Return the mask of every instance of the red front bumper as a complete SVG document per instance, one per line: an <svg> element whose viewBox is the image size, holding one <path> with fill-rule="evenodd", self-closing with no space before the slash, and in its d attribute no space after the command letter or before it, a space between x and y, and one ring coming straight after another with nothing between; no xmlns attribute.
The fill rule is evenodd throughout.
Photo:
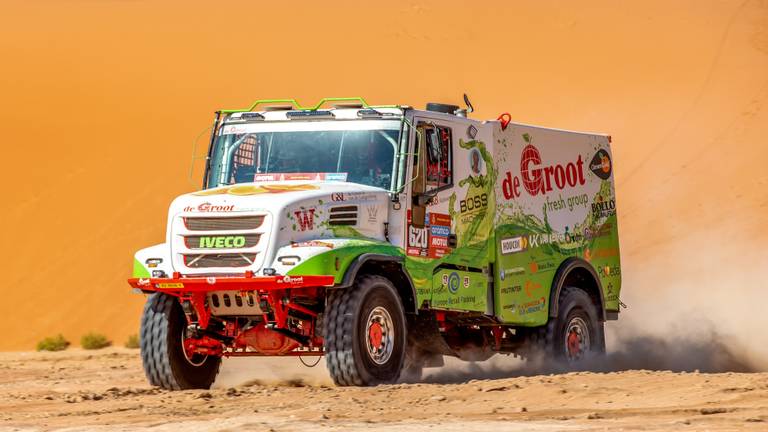
<svg viewBox="0 0 768 432"><path fill-rule="evenodd" d="M133 287L145 291L166 292L170 294L191 293L202 293L214 291L266 291L296 288L327 287L334 285L334 277L329 275L291 276L253 276L249 275L220 277L183 277L175 273L173 278L132 278L127 281Z"/></svg>

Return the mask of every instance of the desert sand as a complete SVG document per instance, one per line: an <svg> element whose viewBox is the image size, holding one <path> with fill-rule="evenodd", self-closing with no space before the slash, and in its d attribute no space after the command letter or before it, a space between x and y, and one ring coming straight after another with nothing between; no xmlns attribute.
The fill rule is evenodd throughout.
<svg viewBox="0 0 768 432"><path fill-rule="evenodd" d="M426 383L389 385L372 388L336 388L329 382L322 367L297 373L298 359L240 359L228 361L213 390L170 392L148 387L143 378L136 350L111 349L94 353L79 350L45 354L0 354L0 418L2 431L21 431L63 429L68 431L113 430L194 431L327 431L356 430L407 431L437 430L450 432L492 430L504 431L691 430L727 431L740 430L765 430L768 426L768 374L655 372L639 370L616 373L575 373L495 379L475 379L459 385L446 374L427 376Z"/></svg>
<svg viewBox="0 0 768 432"><path fill-rule="evenodd" d="M550 376L514 368L491 374L469 369L443 384L405 384L377 389L330 389L324 380L290 387L295 369L274 382L243 386L259 373L221 384L206 397L200 392L168 393L147 389L135 352L116 350L92 355L75 351L49 354L9 353L0 356L0 413L6 426L91 428L94 424L161 426L169 420L186 421L190 429L322 430L365 428L386 418L389 429L405 430L429 423L443 430L697 429L765 429L765 420L768 358L765 272L768 256L768 1L613 1L609 0L493 2L426 1L364 2L275 2L23 1L7 0L0 7L0 122L4 192L0 213L2 301L0 351L29 351L41 337L62 333L75 344L86 331L104 332L118 345L137 331L143 298L130 292L127 284L134 250L163 241L167 206L175 196L200 188L201 171L191 156L202 155L214 109L246 106L254 99L292 97L308 104L327 96L364 96L369 103L424 105L428 100L460 104L462 91L470 94L478 118L494 118L507 111L515 121L612 134L624 286L621 320L607 324L613 372Z"/></svg>
<svg viewBox="0 0 768 432"><path fill-rule="evenodd" d="M377 6L358 2L271 4L236 1L217 6L202 2L86 1L4 2L0 22L0 56L3 66L0 82L4 193L0 222L5 247L0 248L4 313L0 314L0 327L10 330L0 340L0 350L29 350L43 336L61 332L76 343L85 331L104 331L119 344L136 331L143 297L131 294L126 283L135 249L163 242L167 207L174 196L200 188L200 166L191 162L195 140L202 155L214 109L246 106L257 98L293 97L308 104L326 96L363 96L371 103L399 103L422 107L428 101L460 102L462 91L470 95L477 109L475 118L494 118L506 111L517 121L570 129L610 133L613 137L624 281L622 329L633 323L666 332L683 317L698 316L691 328L711 325L739 340L746 327L768 325L761 308L768 295L761 272L768 264L763 245L768 235L768 113L768 4L764 1L651 1L624 3L605 1L577 2L393 2Z"/></svg>

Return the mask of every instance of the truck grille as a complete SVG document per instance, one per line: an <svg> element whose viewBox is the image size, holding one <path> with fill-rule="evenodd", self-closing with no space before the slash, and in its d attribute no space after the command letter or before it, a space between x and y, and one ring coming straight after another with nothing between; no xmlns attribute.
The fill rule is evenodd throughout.
<svg viewBox="0 0 768 432"><path fill-rule="evenodd" d="M179 215L174 222L173 248L175 248L174 261L182 273L191 274L205 274L212 271L219 272L241 272L247 270L257 271L261 268L269 242L272 215L266 212L240 213L208 214L190 213Z"/></svg>
<svg viewBox="0 0 768 432"><path fill-rule="evenodd" d="M183 217L185 227L191 231L208 231L231 230L251 230L259 228L263 224L265 216L261 215L252 215L248 216L220 217Z"/></svg>
<svg viewBox="0 0 768 432"><path fill-rule="evenodd" d="M257 253L224 253L220 254L184 254L184 262L187 267L192 268L225 267L244 267L252 265L256 258Z"/></svg>

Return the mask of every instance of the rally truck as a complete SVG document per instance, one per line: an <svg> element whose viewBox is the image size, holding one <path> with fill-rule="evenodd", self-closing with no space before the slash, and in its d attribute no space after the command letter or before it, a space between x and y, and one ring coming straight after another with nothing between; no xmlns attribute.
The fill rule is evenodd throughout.
<svg viewBox="0 0 768 432"><path fill-rule="evenodd" d="M309 107L292 100L260 100L245 109L216 111L201 190L177 197L169 207L165 242L136 252L131 287L147 295L140 331L142 363L150 384L169 389L209 388L213 383L225 356L324 356L328 370L337 386L366 386L419 378L423 368L440 366L445 355L478 362L500 353L530 358L536 352L574 367L605 351L604 322L619 318L621 278L612 156L609 135L568 131L514 123L506 113L491 121L468 118L472 108L430 102L423 111L404 105L371 106L361 98L327 98Z"/></svg>

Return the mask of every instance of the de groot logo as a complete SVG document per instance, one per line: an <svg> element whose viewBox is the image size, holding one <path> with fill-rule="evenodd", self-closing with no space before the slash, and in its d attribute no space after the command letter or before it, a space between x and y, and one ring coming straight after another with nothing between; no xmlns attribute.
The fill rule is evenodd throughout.
<svg viewBox="0 0 768 432"><path fill-rule="evenodd" d="M314 221L315 209L310 209L308 210L303 210L295 211L294 213L297 220L300 231L314 230Z"/></svg>

